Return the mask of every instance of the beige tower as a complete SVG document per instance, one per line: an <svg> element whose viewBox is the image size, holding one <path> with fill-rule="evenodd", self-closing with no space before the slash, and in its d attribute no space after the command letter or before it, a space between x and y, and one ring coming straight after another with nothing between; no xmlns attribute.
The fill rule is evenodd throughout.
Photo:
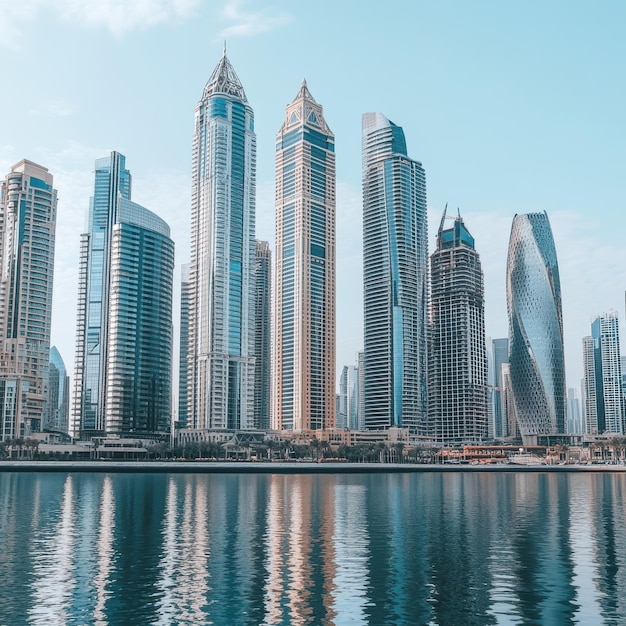
<svg viewBox="0 0 626 626"><path fill-rule="evenodd" d="M286 110L285 121L277 136L276 159L276 248L274 306L273 429L306 431L335 426L335 169L334 136L323 118L322 107L314 100L304 80L296 97Z"/></svg>

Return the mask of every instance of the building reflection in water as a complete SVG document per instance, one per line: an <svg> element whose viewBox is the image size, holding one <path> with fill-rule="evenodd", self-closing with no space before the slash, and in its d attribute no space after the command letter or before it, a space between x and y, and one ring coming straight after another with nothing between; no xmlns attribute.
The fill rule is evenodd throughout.
<svg viewBox="0 0 626 626"><path fill-rule="evenodd" d="M620 623L626 613L626 485L622 474L475 473L356 475L244 475L0 474L0 573L0 623L64 624L243 624L294 625L385 624Z"/></svg>

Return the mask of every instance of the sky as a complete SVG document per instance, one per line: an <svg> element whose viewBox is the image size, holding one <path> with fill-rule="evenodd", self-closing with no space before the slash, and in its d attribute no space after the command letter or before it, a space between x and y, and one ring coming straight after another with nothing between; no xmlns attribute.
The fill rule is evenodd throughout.
<svg viewBox="0 0 626 626"><path fill-rule="evenodd" d="M363 345L362 279L361 116L366 111L379 111L404 129L409 156L423 163L427 179L430 251L445 204L453 213L458 208L476 242L485 274L486 332L492 338L508 336L504 270L513 215L547 210L557 247L562 290L567 386L579 388L582 371L582 337L589 334L591 319L604 312L617 310L623 330L626 281L626 79L626 4L621 0L530 0L523 2L444 0L435 3L419 0L318 0L314 3L255 0L0 0L0 56L3 73L0 103L0 177L24 157L49 168L59 193L51 344L58 346L69 373L73 374L79 243L93 186L94 160L116 150L125 155L133 177L133 199L168 221L176 247L176 283L181 264L189 261L191 157L194 111L205 84L222 53L224 43L254 111L257 137L257 238L274 242L274 138L304 77L336 137L337 180L337 365L352 364ZM178 298L176 293L175 327L178 323Z"/></svg>

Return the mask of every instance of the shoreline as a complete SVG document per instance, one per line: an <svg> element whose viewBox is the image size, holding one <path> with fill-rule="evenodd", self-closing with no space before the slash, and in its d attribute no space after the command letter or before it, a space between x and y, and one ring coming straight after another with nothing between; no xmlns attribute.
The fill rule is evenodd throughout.
<svg viewBox="0 0 626 626"><path fill-rule="evenodd" d="M345 463L287 462L151 461L45 461L15 460L13 461L0 461L0 472L76 472L117 473L151 473L258 474L364 474L387 473L456 473L460 472L479 473L535 472L546 473L590 472L595 473L626 473L626 465L537 465L493 464L487 465L443 464Z"/></svg>

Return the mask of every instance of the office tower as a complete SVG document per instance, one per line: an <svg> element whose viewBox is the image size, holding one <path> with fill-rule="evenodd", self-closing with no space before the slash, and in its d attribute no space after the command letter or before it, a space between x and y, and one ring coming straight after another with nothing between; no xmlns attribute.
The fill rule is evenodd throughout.
<svg viewBox="0 0 626 626"><path fill-rule="evenodd" d="M334 136L324 119L322 107L314 100L304 80L292 104L287 105L285 120L277 135L276 144L276 242L274 320L275 345L273 374L274 427L278 429L315 430L335 426L335 167Z"/></svg>
<svg viewBox="0 0 626 626"><path fill-rule="evenodd" d="M113 151L110 156L96 160L94 195L90 201L87 232L81 235L75 372L70 433L74 437L88 438L93 436L162 433L169 430L171 409L172 323L172 300L174 249L167 224L152 212L131 201L131 173L125 166L125 156Z"/></svg>
<svg viewBox="0 0 626 626"><path fill-rule="evenodd" d="M622 379L619 337L618 317L616 312L609 312L597 317L591 324L591 337L583 338L583 352L585 379L585 389L587 398L588 426L590 434L623 434L622 393Z"/></svg>
<svg viewBox="0 0 626 626"><path fill-rule="evenodd" d="M362 431L365 430L365 369L364 360L365 354L363 350L360 350L357 355L357 382L358 386L357 429Z"/></svg>
<svg viewBox="0 0 626 626"><path fill-rule="evenodd" d="M567 434L584 434L582 419L580 408L580 402L575 388L568 388L567 393Z"/></svg>
<svg viewBox="0 0 626 626"><path fill-rule="evenodd" d="M425 174L421 164L408 157L403 130L379 113L364 113L362 127L364 284L365 429L377 429L393 427L407 427L414 432L424 434L427 430L426 379L427 287L428 259Z"/></svg>
<svg viewBox="0 0 626 626"><path fill-rule="evenodd" d="M585 433L596 435L602 432L598 430L598 421L596 395L597 386L594 353L594 344L592 336L587 336L582 338L583 362L583 378L582 382L583 402L585 422Z"/></svg>
<svg viewBox="0 0 626 626"><path fill-rule="evenodd" d="M188 428L253 428L254 374L254 340L255 192L256 146L253 111L249 105L242 85L225 52L207 82L195 112L192 163L191 235L188 400Z"/></svg>
<svg viewBox="0 0 626 626"><path fill-rule="evenodd" d="M524 444L531 445L542 435L564 434L565 421L565 380L561 294L556 251L547 212L516 215L513 220L508 251L506 287L509 324L509 356L511 383L517 419Z"/></svg>
<svg viewBox="0 0 626 626"><path fill-rule="evenodd" d="M508 363L508 338L501 338L492 340L493 368L493 402L492 406L493 410L494 434L495 438L508 437L508 425L506 420L503 416L502 407L502 364Z"/></svg>
<svg viewBox="0 0 626 626"><path fill-rule="evenodd" d="M336 415L336 428L347 428L347 415L348 393L348 366L343 366L339 383L339 400L338 411Z"/></svg>
<svg viewBox="0 0 626 626"><path fill-rule="evenodd" d="M359 395L358 372L358 366L352 365L347 367L346 404L346 417L347 427L351 430L359 430L359 425L358 415Z"/></svg>
<svg viewBox="0 0 626 626"><path fill-rule="evenodd" d="M44 429L67 433L69 424L69 379L64 362L55 345L50 349L49 366L49 372L47 389L46 408L44 422Z"/></svg>
<svg viewBox="0 0 626 626"><path fill-rule="evenodd" d="M520 433L517 419L515 411L515 405L513 397L513 392L511 384L510 371L510 363L503 363L501 367L501 396L503 421L505 421L507 426L507 438L513 440L518 440L520 437Z"/></svg>
<svg viewBox="0 0 626 626"><path fill-rule="evenodd" d="M189 268L189 264L182 264L181 269L180 315L179 320L180 335L179 340L179 374L178 397L178 428L187 428L188 406L188 377L189 329L190 295Z"/></svg>
<svg viewBox="0 0 626 626"><path fill-rule="evenodd" d="M487 362L484 321L484 291L483 276L479 256L475 249L474 240L459 214L451 228L444 229L445 209L437 235L437 247L431 258L431 312L429 342L429 417L432 423L432 432L436 441L448 443L480 442L488 437L487 387Z"/></svg>
<svg viewBox="0 0 626 626"><path fill-rule="evenodd" d="M256 240L255 282L255 313L254 318L255 330L254 334L255 344L254 424L255 428L270 429L271 393L271 253L268 242Z"/></svg>
<svg viewBox="0 0 626 626"><path fill-rule="evenodd" d="M626 433L626 359L625 355L620 357L621 379L622 407L622 411L623 423L624 432Z"/></svg>
<svg viewBox="0 0 626 626"><path fill-rule="evenodd" d="M53 186L53 177L46 168L27 160L23 160L12 167L11 171L0 185L0 434L0 441L23 437L41 429L44 409L44 390L48 380L57 198L57 193Z"/></svg>

